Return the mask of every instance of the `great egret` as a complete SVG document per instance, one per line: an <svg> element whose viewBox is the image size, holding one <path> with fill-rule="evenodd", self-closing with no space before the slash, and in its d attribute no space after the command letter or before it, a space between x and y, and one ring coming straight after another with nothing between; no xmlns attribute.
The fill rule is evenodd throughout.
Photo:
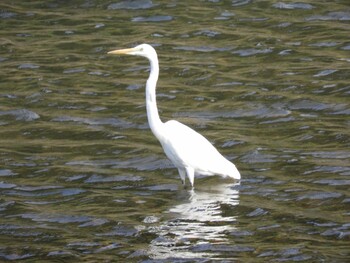
<svg viewBox="0 0 350 263"><path fill-rule="evenodd" d="M241 179L240 174L235 165L222 156L214 146L203 136L187 126L175 120L171 120L164 123L160 120L156 102L156 85L159 74L159 67L157 54L154 48L147 44L142 44L132 48L111 51L107 53L117 55L124 54L146 57L150 63L150 73L146 85L146 105L148 121L152 132L161 144L166 155L172 162L178 170L182 182L185 186L186 173L193 189L194 183L194 178L195 174L210 175L220 175L226 177L231 177L235 179Z"/></svg>

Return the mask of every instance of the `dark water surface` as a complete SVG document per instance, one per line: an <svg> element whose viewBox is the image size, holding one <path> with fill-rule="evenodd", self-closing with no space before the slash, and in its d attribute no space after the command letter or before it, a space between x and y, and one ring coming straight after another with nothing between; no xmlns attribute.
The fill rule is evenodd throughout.
<svg viewBox="0 0 350 263"><path fill-rule="evenodd" d="M350 6L348 1L219 1L153 1L147 0L125 1L5 1L0 6L0 259L27 262L243 262L347 262L350 257L350 194L350 98ZM145 113L144 84L148 74L148 62L143 58L106 56L108 50L130 47L144 42L152 44L158 51L161 71L158 86L158 105L163 120L177 119L201 132L225 155L236 164L242 175L240 182L213 177L196 178L196 190L183 189L177 171L165 157L159 144L149 130Z"/></svg>

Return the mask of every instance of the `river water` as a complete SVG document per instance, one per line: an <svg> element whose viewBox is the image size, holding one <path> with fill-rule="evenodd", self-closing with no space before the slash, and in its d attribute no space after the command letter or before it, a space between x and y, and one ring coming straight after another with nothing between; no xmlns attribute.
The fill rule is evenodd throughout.
<svg viewBox="0 0 350 263"><path fill-rule="evenodd" d="M254 1L246 0L224 1L153 1L149 0L121 1L86 0L82 1L4 1L0 5L0 247L0 261L8 260L28 262L334 262L349 261L350 231L349 191L350 181L350 51L350 6L348 1ZM160 79L158 83L158 104L162 120L176 119L204 134L226 157L234 162L242 174L240 182L215 177L196 178L194 191L182 187L177 171L166 158L159 144L149 129L145 113L144 86L148 73L148 63L144 58L107 56L108 51L118 48L127 48L144 42L152 44L158 52L160 63Z"/></svg>

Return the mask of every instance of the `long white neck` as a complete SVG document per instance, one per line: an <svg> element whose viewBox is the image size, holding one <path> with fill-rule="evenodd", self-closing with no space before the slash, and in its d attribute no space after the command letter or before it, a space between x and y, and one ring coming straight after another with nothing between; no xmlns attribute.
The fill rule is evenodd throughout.
<svg viewBox="0 0 350 263"><path fill-rule="evenodd" d="M159 139L160 139L161 135L161 130L163 126L163 124L161 120L160 119L157 107L156 100L156 86L159 74L159 68L157 55L155 53L155 55L150 58L149 57L150 65L150 74L146 84L146 105L148 121L151 129L154 135Z"/></svg>

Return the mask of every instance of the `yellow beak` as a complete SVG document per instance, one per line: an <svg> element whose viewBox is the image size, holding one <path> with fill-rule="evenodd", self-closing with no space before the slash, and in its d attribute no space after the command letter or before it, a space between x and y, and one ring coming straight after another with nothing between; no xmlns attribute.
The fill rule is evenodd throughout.
<svg viewBox="0 0 350 263"><path fill-rule="evenodd" d="M113 54L117 55L124 54L129 54L131 52L135 51L134 48L130 48L126 49L122 49L110 51L106 54Z"/></svg>

